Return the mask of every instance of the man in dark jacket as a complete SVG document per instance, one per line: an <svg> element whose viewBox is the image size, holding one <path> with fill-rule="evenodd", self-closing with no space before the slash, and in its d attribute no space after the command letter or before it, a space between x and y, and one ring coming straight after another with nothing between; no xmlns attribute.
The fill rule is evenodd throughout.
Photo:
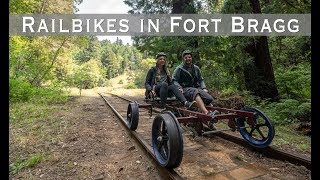
<svg viewBox="0 0 320 180"><path fill-rule="evenodd" d="M206 114L215 115L213 114L207 110L205 106L208 105L214 100L212 96L209 94L207 89L203 78L200 71L199 67L192 63L192 53L190 50L187 50L183 51L182 56L184 62L177 66L173 73L173 83L178 86L180 91L181 91L188 101L196 101L197 105L201 111L202 113Z"/></svg>

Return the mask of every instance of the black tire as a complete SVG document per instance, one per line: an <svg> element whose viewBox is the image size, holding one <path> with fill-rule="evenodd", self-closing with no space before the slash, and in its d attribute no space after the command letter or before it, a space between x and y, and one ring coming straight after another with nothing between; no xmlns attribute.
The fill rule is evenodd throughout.
<svg viewBox="0 0 320 180"><path fill-rule="evenodd" d="M127 124L130 129L134 131L137 129L139 121L139 104L138 106L137 102L132 102L130 103L129 103L127 111Z"/></svg>
<svg viewBox="0 0 320 180"><path fill-rule="evenodd" d="M152 129L152 142L154 154L157 160L161 166L168 168L175 168L179 166L182 160L183 154L183 139L181 130L178 122L174 115L170 111L165 111L165 112L158 114L155 118L153 122Z"/></svg>
<svg viewBox="0 0 320 180"><path fill-rule="evenodd" d="M272 141L274 137L275 133L274 127L273 126L269 118L261 111L256 108L252 107L244 106L246 107L241 108L241 110L253 112L256 114L254 116L255 126L252 127L247 124L247 118L237 118L236 121L237 125L239 128L240 133L245 140L251 145L258 148L264 148L268 146Z"/></svg>

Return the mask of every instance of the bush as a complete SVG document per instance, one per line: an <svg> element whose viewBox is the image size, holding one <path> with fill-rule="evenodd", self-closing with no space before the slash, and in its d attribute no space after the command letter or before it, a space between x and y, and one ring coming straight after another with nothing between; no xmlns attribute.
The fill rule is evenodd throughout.
<svg viewBox="0 0 320 180"><path fill-rule="evenodd" d="M311 69L310 64L298 64L300 65L290 67L289 69L285 68L279 68L279 69L275 71L275 77L278 88L280 94L283 98L298 99L310 99L311 95Z"/></svg>
<svg viewBox="0 0 320 180"><path fill-rule="evenodd" d="M9 101L10 103L31 101L37 103L56 103L65 102L67 99L67 95L62 92L61 88L57 86L43 87L33 87L27 82L25 82L21 80L15 79L10 79L9 82Z"/></svg>
<svg viewBox="0 0 320 180"><path fill-rule="evenodd" d="M9 79L9 102L21 102L28 101L33 95L33 90L30 84L30 83L22 81L22 80L13 79Z"/></svg>
<svg viewBox="0 0 320 180"><path fill-rule="evenodd" d="M140 65L140 68L137 70L135 72L133 76L134 78L134 82L136 87L144 88L145 79L148 71L151 67L155 65L155 59L146 58L148 59L143 59Z"/></svg>
<svg viewBox="0 0 320 180"><path fill-rule="evenodd" d="M297 107L297 110L294 115L299 121L304 122L311 122L311 103L303 103Z"/></svg>
<svg viewBox="0 0 320 180"><path fill-rule="evenodd" d="M35 95L34 96L32 100L33 102L40 103L62 103L67 101L68 100L68 96L64 93L63 92L59 87L54 87L55 86L51 87L46 87L34 88Z"/></svg>
<svg viewBox="0 0 320 180"><path fill-rule="evenodd" d="M138 87L133 83L128 83L125 87L125 89L135 89Z"/></svg>

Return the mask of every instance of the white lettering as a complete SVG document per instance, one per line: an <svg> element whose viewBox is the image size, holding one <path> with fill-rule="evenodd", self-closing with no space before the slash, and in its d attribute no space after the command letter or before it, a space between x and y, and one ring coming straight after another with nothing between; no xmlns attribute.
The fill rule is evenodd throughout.
<svg viewBox="0 0 320 180"><path fill-rule="evenodd" d="M32 27L33 23L34 25L34 18L32 17L23 17L23 32L26 32L26 28L28 25L30 32L34 32L33 28ZM31 20L31 23L27 23L26 20Z"/></svg>
<svg viewBox="0 0 320 180"><path fill-rule="evenodd" d="M41 19L40 22L40 24L37 32L41 32L39 31L44 30L47 32L48 32L48 29L44 19Z"/></svg>
<svg viewBox="0 0 320 180"><path fill-rule="evenodd" d="M52 32L55 32L55 19L51 19L52 28L51 26Z"/></svg>
<svg viewBox="0 0 320 180"><path fill-rule="evenodd" d="M172 27L177 26L179 27L180 24L179 23L175 23L174 20L180 20L183 18L180 16L178 17L171 17L171 30L170 31L171 33L174 32L174 28Z"/></svg>
<svg viewBox="0 0 320 180"><path fill-rule="evenodd" d="M248 19L248 32L251 32L251 28L255 29L254 30L254 32L258 32L257 28L258 22L256 19Z"/></svg>
<svg viewBox="0 0 320 180"><path fill-rule="evenodd" d="M293 25L293 29L294 28L293 30L290 25L291 25L292 22L298 23L298 20L296 19L292 19L288 21L288 30L291 32L295 32L293 33L299 32L299 25Z"/></svg>
<svg viewBox="0 0 320 180"><path fill-rule="evenodd" d="M82 32L82 20L78 19L72 19L72 25L73 29L72 27L72 32Z"/></svg>
<svg viewBox="0 0 320 180"><path fill-rule="evenodd" d="M119 22L121 28L118 30L121 32L128 32L129 28L128 23L129 21L126 19L121 19ZM122 27L124 28L126 29L122 29ZM125 23L126 24L123 23L124 21Z"/></svg>
<svg viewBox="0 0 320 180"><path fill-rule="evenodd" d="M189 33L194 31L195 29L195 22L191 19L186 19L188 20L184 21L184 30ZM192 28L191 29L187 29L187 23L190 22L191 22L192 26Z"/></svg>
<svg viewBox="0 0 320 180"><path fill-rule="evenodd" d="M151 25L155 31L158 32L159 32L159 19L156 19L156 26L154 23L151 19L148 19L148 32L151 32Z"/></svg>
<svg viewBox="0 0 320 180"><path fill-rule="evenodd" d="M204 28L205 30L205 32L209 32L207 28L209 23L210 22L206 19L199 19L199 32L202 32L202 30L200 29ZM202 24L203 23L205 24Z"/></svg>
<svg viewBox="0 0 320 180"><path fill-rule="evenodd" d="M264 19L264 23L263 24L260 32L264 32L265 28L266 29L270 32L272 32L272 29L271 31L270 25L268 19Z"/></svg>
<svg viewBox="0 0 320 180"><path fill-rule="evenodd" d="M244 29L243 22L244 21L242 17L232 17L232 32L243 32ZM236 29L236 26L240 26L240 29ZM236 20L240 20L240 22L236 22Z"/></svg>
<svg viewBox="0 0 320 180"><path fill-rule="evenodd" d="M63 19L59 19L60 28L60 32L69 32L69 30L64 30L63 27Z"/></svg>
<svg viewBox="0 0 320 180"><path fill-rule="evenodd" d="M101 26L101 23L103 23L104 19L100 19L100 20L97 24L97 19L94 19L94 32L97 32L97 28L101 29L100 30L100 32L104 32L104 31Z"/></svg>
<svg viewBox="0 0 320 180"><path fill-rule="evenodd" d="M221 22L221 19L211 19L211 22L214 22L215 26L215 32L218 32L218 22Z"/></svg>
<svg viewBox="0 0 320 180"><path fill-rule="evenodd" d="M281 24L285 23L284 22L284 20L282 19L278 19L274 21L274 30L277 32L284 32L285 30L285 26L284 25L279 25L279 30L277 27L277 23L280 22L281 22Z"/></svg>
<svg viewBox="0 0 320 180"><path fill-rule="evenodd" d="M110 29L110 27L115 27L115 24L114 23L112 24L109 23L112 22L116 22L116 19L107 19L107 32L116 32L116 30L114 29Z"/></svg>
<svg viewBox="0 0 320 180"><path fill-rule="evenodd" d="M90 19L86 19L87 31L88 32L90 32Z"/></svg>
<svg viewBox="0 0 320 180"><path fill-rule="evenodd" d="M143 29L144 23L144 19L140 19L140 26L141 24L140 28L140 32L143 32L144 28Z"/></svg>

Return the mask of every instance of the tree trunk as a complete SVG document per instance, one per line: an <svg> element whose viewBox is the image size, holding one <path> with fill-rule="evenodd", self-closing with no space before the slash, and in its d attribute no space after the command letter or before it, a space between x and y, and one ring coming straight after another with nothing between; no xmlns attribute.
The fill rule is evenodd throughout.
<svg viewBox="0 0 320 180"><path fill-rule="evenodd" d="M266 36L259 36L261 37L252 38L252 41L246 46L245 50L253 59L253 63L246 65L244 69L245 83L247 90L251 91L256 95L262 98L270 98L273 100L277 100L279 96L275 80L268 44L268 40ZM253 13L261 13L261 10L259 0L250 0L251 7Z"/></svg>

